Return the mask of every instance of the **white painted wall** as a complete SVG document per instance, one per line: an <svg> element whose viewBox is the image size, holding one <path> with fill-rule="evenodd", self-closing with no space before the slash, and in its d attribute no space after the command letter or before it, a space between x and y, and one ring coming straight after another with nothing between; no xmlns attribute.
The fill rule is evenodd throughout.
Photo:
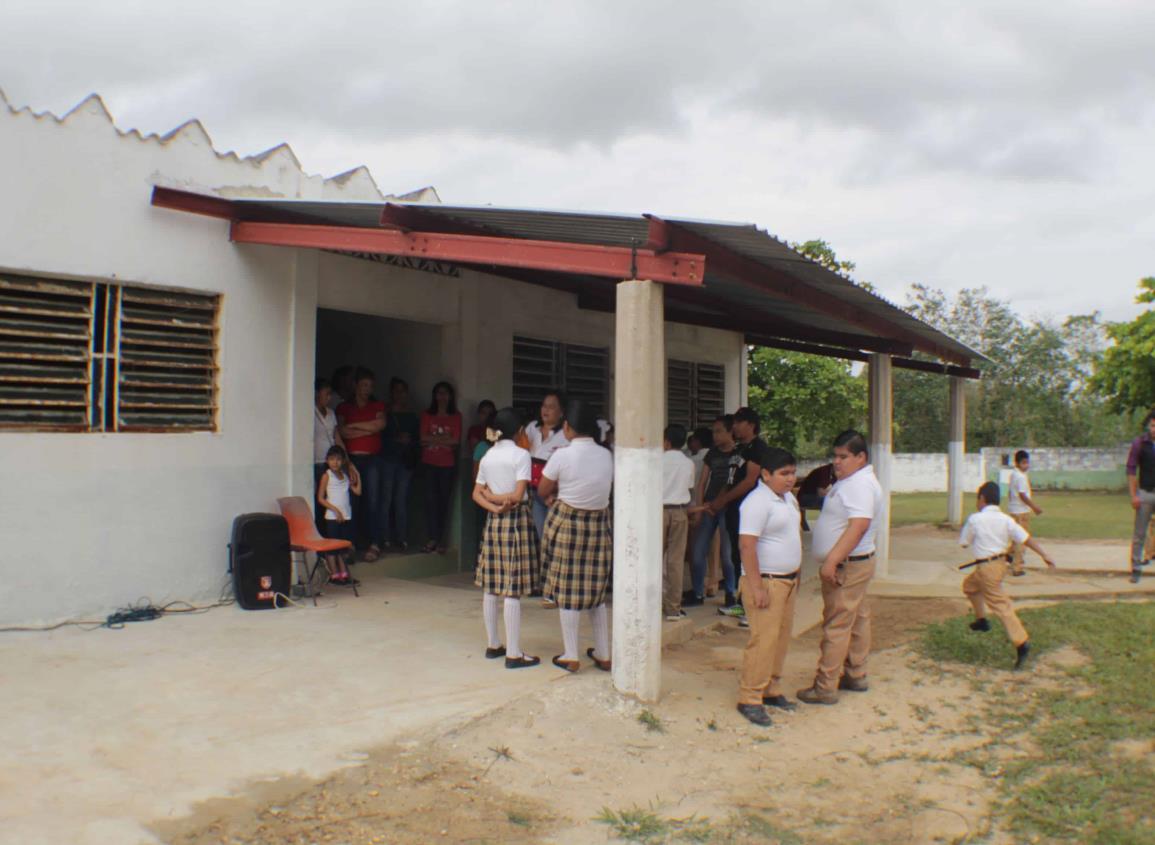
<svg viewBox="0 0 1155 845"><path fill-rule="evenodd" d="M304 174L285 146L257 160L218 155L197 123L164 140L117 132L99 100L90 99L63 120L0 107L0 271L182 288L223 293L221 326L220 431L215 434L85 434L0 432L0 521L6 538L0 556L0 624L104 614L147 595L156 602L214 597L225 579L226 545L233 516L243 512L270 510L288 489L309 488L309 468L300 474L289 456L311 436L310 383L294 374L312 365L317 263L315 253L228 245L226 222L151 208L150 185L160 183L203 191L226 187L225 193L269 196L380 198L367 176L349 176L341 186Z"/></svg>
<svg viewBox="0 0 1155 845"><path fill-rule="evenodd" d="M274 510L278 495L311 495L312 392L318 306L440 326L439 371L456 384L464 409L485 398L509 402L513 334L614 347L613 315L579 310L573 296L467 271L455 279L324 253L228 243L224 221L153 208L148 201L152 184L226 195L368 200L382 198L367 171L359 170L328 180L306 175L287 146L250 159L216 153L202 127L195 121L163 139L118 132L99 100L92 97L64 119L11 109L0 99L0 162L21 164L0 166L0 271L179 288L223 294L220 345L220 431L212 434L81 434L0 432L0 522L6 534L0 557L0 625L104 614L144 596L157 602L214 598L225 580L226 550L232 519L243 512ZM736 333L667 325L668 356L726 365L728 408L740 404L744 381L744 346Z"/></svg>
<svg viewBox="0 0 1155 845"><path fill-rule="evenodd" d="M947 453L893 453L892 458L892 493L920 492L947 492ZM963 462L964 466L963 481L964 498L986 481L984 460L980 454L965 454ZM817 466L827 462L824 460L800 461L799 475L803 476Z"/></svg>

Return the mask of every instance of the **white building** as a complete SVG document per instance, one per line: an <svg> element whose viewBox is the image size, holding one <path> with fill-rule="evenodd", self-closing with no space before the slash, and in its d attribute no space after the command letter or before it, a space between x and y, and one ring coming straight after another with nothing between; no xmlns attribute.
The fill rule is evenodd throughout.
<svg viewBox="0 0 1155 845"><path fill-rule="evenodd" d="M382 383L395 374L409 381L418 407L439 378L453 382L466 420L479 399L533 404L533 392L550 381L564 383L613 409L615 361L629 360L672 417L695 423L739 406L745 395L745 342L750 339L863 359L866 349L878 367L875 401L878 456L887 453L889 371L917 349L966 367L975 354L849 282L806 261L752 227L713 229L670 226L680 243L632 243L633 271L612 280L508 258L466 261L397 254L350 255L301 245L300 225L272 236L256 226L231 230L229 220L292 221L299 210L319 224L327 250L341 249L330 237L341 223L371 234L384 206L450 232L486 232L487 210L436 209L433 189L386 198L363 167L328 179L306 174L287 145L247 158L217 152L199 122L191 122L162 137L119 131L98 96L91 96L63 118L0 104L0 425L4 472L0 508L6 539L0 557L0 625L98 616L145 596L157 602L214 598L223 586L230 524L239 513L275 510L279 495L312 496L312 384L339 363L369 365ZM706 280L687 278L629 319L661 326L665 344L624 350L615 339L615 282L660 266L686 274L671 246L706 259ZM512 214L498 250L537 231L558 231L557 242L596 244L646 220L614 216ZM416 556L388 563L406 575L471 566L468 540L448 557ZM661 413L619 422L619 434L647 448L660 448ZM671 376L669 393L651 365L653 351L664 356ZM760 269L768 275L764 290L730 283ZM535 382L532 360L543 351L551 362L546 381ZM736 237L733 249L702 238L702 232ZM619 244L585 247L623 260ZM189 194L228 201L200 209ZM746 250L744 239L756 238L764 257ZM365 253L357 243L340 251Z"/></svg>

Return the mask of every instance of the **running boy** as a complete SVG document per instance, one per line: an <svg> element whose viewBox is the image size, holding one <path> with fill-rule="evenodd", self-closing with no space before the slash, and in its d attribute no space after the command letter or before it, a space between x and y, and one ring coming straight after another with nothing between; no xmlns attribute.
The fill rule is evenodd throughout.
<svg viewBox="0 0 1155 845"><path fill-rule="evenodd" d="M743 655L737 710L756 726L770 726L771 720L765 708L771 706L790 711L797 707L781 693L780 680L791 635L795 601L798 589L802 551L799 504L791 491L796 482L796 458L781 448L767 448L758 484L740 505L739 542L743 575L742 598L750 628L750 637Z"/></svg>
<svg viewBox="0 0 1155 845"><path fill-rule="evenodd" d="M1026 450L1018 450L1014 456L1015 467L1012 471L1008 487L1008 502L1007 511L1012 519L1029 533L1032 514L1040 515L1044 512L1033 502L1031 488L1028 476L1030 465L1030 456ZM1025 576L1023 545L1017 541L1014 545L1012 560L1012 576Z"/></svg>
<svg viewBox="0 0 1155 845"><path fill-rule="evenodd" d="M970 546L975 557L973 561L963 565L959 569L976 568L963 582L963 591L971 603L976 617L969 627L976 631L990 631L990 624L986 617L986 606L1000 619L1017 653L1014 669L1022 668L1030 652L1028 635L1014 609L1012 601L1001 586L1006 573L1006 556L1012 544L1027 546L1040 555L1049 567L1055 568L1054 562L1022 526L999 509L1000 493L998 485L993 482L987 482L979 488L977 496L977 511L968 518L962 530L959 541L962 546Z"/></svg>

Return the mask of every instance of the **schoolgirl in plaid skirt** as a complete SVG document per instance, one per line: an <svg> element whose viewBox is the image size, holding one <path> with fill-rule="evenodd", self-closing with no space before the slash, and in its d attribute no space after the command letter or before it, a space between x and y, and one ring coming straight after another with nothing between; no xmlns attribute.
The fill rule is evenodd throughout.
<svg viewBox="0 0 1155 845"><path fill-rule="evenodd" d="M514 669L539 665L540 658L523 654L520 643L521 597L529 593L540 578L539 544L526 496L531 474L530 453L515 444L515 439L523 428L521 415L513 408L505 408L498 412L486 435L494 444L481 459L473 493L473 501L488 512L480 548L475 583L483 589L483 612L488 640L486 658L505 657L505 668ZM502 645L498 636L497 618L499 597L503 598L506 644Z"/></svg>
<svg viewBox="0 0 1155 845"><path fill-rule="evenodd" d="M544 499L553 501L542 536L542 561L547 573L544 595L558 604L565 652L552 658L555 665L569 672L576 672L580 667L578 648L581 611L589 611L596 645L585 652L598 668L608 672L611 668L608 614L605 599L611 569L613 544L609 508L613 477L613 454L594 440L598 430L595 414L581 400L572 400L567 406L565 432L569 445L554 452L543 470L538 492Z"/></svg>

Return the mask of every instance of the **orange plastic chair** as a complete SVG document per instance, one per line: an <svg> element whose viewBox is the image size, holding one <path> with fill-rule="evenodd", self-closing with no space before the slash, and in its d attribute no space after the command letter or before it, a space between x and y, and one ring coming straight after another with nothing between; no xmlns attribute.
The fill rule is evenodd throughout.
<svg viewBox="0 0 1155 845"><path fill-rule="evenodd" d="M322 555L352 549L352 544L346 540L322 538L317 530L312 513L303 497L284 497L277 500L282 515L288 523L291 553L301 556L301 570L305 575L305 591L316 607L316 595L312 585L316 573L322 562ZM308 569L307 552L313 552L316 556L312 569ZM359 596L355 583L352 584L354 595Z"/></svg>

